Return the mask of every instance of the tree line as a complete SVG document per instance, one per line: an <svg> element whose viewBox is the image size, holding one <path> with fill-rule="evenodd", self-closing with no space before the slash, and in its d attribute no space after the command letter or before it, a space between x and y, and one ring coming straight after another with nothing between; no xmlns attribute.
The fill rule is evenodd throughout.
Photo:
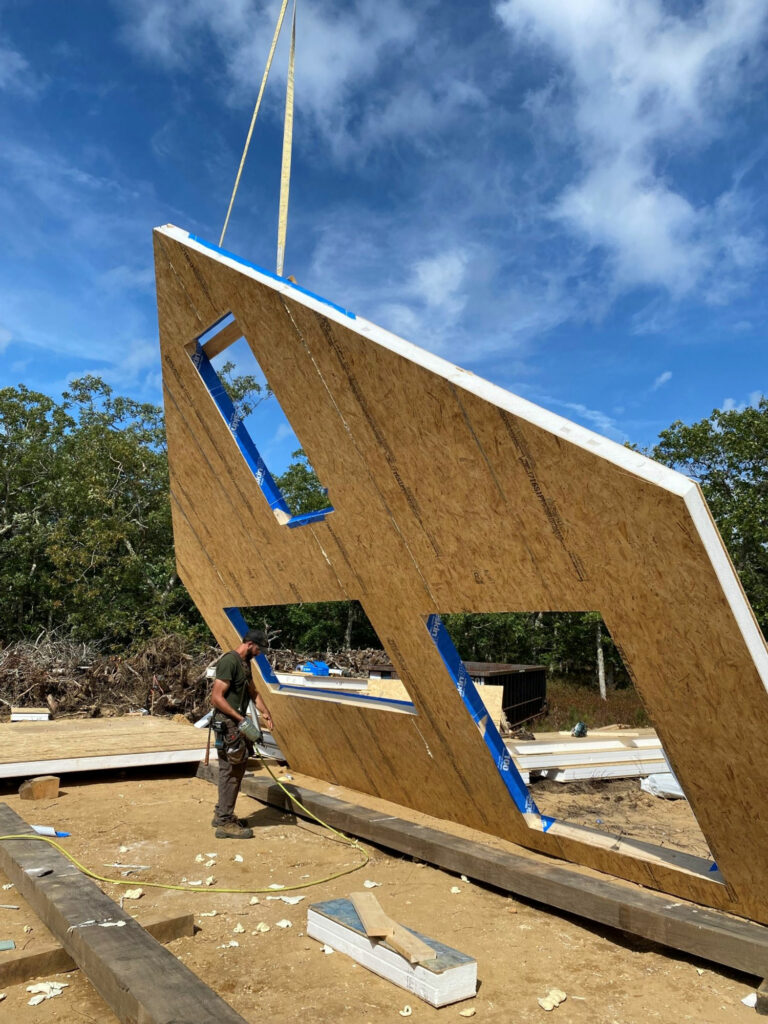
<svg viewBox="0 0 768 1024"><path fill-rule="evenodd" d="M59 401L21 385L0 389L0 643L5 644L47 633L103 644L106 650L134 647L150 637L172 632L188 636L190 643L210 641L210 635L175 572L165 436L161 407L118 395L99 377L87 376L73 382ZM662 432L648 455L699 480L763 632L768 624L768 400L763 397L755 407L715 412L691 426L678 421ZM593 676L601 664L608 683L625 681L624 668L598 613L540 613L445 616L446 624L462 656L468 660L545 664L556 674L575 677ZM267 627L274 645L304 651L378 646L376 635L356 601L259 609L254 624ZM276 479L294 513L324 507L328 500L303 452L297 451L288 470ZM232 395L248 409L270 396L253 382L226 375Z"/></svg>

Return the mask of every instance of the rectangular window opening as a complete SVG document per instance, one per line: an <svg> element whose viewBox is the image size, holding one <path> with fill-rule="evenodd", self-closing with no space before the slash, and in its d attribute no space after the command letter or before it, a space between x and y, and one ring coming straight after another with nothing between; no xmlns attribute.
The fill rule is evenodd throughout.
<svg viewBox="0 0 768 1024"><path fill-rule="evenodd" d="M271 388L252 350L233 315L229 313L196 338L187 349L210 395L228 426L270 507L280 523L292 528L323 521L334 510L328 501L327 493L309 462L293 429Z"/></svg>

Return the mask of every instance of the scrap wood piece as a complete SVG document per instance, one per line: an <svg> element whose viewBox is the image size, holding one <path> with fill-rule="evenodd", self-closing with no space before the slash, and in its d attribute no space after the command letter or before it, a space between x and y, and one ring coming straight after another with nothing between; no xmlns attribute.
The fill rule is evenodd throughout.
<svg viewBox="0 0 768 1024"><path fill-rule="evenodd" d="M74 971L79 966L59 943L53 942L32 950L18 950L9 957L4 957L0 963L0 986L23 983L32 979L46 975ZM194 935L194 914L188 913L166 916L155 915L139 922L144 929L159 942L166 943L184 936Z"/></svg>
<svg viewBox="0 0 768 1024"><path fill-rule="evenodd" d="M387 934L385 941L397 952L406 958L411 964L422 963L435 959L435 952L433 948L421 939L412 931L399 924L392 922L392 926Z"/></svg>
<svg viewBox="0 0 768 1024"><path fill-rule="evenodd" d="M56 776L52 775L42 775L25 781L20 785L18 793L20 798L26 800L37 800L57 798L59 794L60 779Z"/></svg>
<svg viewBox="0 0 768 1024"><path fill-rule="evenodd" d="M245 1020L147 932L65 857L47 843L32 839L0 841L0 869L7 875L40 918L82 970L119 1020L127 1024L243 1024ZM0 835L33 834L29 825L6 804L0 802ZM123 927L100 927L109 922ZM42 870L46 873L37 877L30 873Z"/></svg>
<svg viewBox="0 0 768 1024"><path fill-rule="evenodd" d="M373 893L365 891L350 894L350 899L353 904L367 935L374 938L387 938L395 923L384 911L376 897Z"/></svg>
<svg viewBox="0 0 768 1024"><path fill-rule="evenodd" d="M307 934L328 946L346 954L362 965L434 1006L438 1007L473 997L477 987L477 962L471 957L436 940L412 933L412 937L422 942L430 949L431 959L424 963L413 964L389 946L389 940L382 942L367 936L351 899L335 899L312 905L308 908Z"/></svg>

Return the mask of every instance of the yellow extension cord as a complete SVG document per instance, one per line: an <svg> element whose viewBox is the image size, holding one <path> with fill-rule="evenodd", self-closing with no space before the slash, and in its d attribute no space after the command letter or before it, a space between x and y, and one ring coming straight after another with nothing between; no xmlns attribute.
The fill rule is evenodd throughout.
<svg viewBox="0 0 768 1024"><path fill-rule="evenodd" d="M196 893L213 893L246 894L272 893L276 895L280 892L307 888L328 882L361 869L369 862L369 857L358 841L347 836L323 821L301 803L277 778L269 767L264 765L273 779L294 804L322 826L336 835L343 844L355 848L364 858L362 862L351 867L322 878L292 885L285 885L278 890L270 887L264 888L235 888L197 887L145 881L136 879L130 880L104 877L86 867L52 838L35 834L6 835L0 836L0 841L9 840L36 840L46 842L58 850L85 875L100 882L119 885L136 886L137 882L143 887L148 887Z"/></svg>

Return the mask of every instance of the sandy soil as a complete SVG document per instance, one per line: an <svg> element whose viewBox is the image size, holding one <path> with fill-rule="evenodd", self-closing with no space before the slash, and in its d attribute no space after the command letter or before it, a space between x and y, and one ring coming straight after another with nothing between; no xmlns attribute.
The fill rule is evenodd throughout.
<svg viewBox="0 0 768 1024"><path fill-rule="evenodd" d="M199 930L195 936L174 941L168 948L249 1021L396 1023L408 1003L415 1021L461 1020L460 1011L475 1008L477 1022L542 1022L549 1016L558 1024L660 1024L749 1022L755 1014L739 1002L760 981L552 912L367 845L372 861L359 872L314 886L296 907L261 896L254 906L247 895L145 889L140 908L144 914L193 909ZM129 877L133 886L149 880L177 883L214 876L219 887L259 888L323 878L355 863L356 853L321 836L321 830L241 796L237 813L250 816L257 838L239 842L215 840L210 824L215 788L183 772L163 778L145 774L66 778L59 800L34 803L19 800L13 785L0 789L0 798L28 820L72 832L66 848L95 871L118 874L106 862L138 863L152 866ZM307 904L359 890L365 878L381 883L375 891L385 909L399 921L476 957L481 988L474 1000L435 1010L337 953L325 956L319 943L305 936ZM626 828L626 819L649 813L660 840L679 843L692 818L685 803L671 804L642 795L636 782L603 784L599 790L579 794L559 785L541 804L558 804L559 817ZM32 1008L24 985L10 986L0 1007L0 1020L108 1024L116 1019L79 970L55 978L68 984L62 995ZM0 891L0 902L21 904L20 911L0 910L0 938L13 938L19 947L34 949L51 938L14 889ZM548 1016L536 1003L553 986L568 992L567 1001ZM213 867L195 861L196 855L216 852ZM110 895L119 899L120 886L104 885ZM260 921L270 925L268 932L255 932ZM290 920L292 928L277 928L280 919ZM221 948L234 939L239 947Z"/></svg>

